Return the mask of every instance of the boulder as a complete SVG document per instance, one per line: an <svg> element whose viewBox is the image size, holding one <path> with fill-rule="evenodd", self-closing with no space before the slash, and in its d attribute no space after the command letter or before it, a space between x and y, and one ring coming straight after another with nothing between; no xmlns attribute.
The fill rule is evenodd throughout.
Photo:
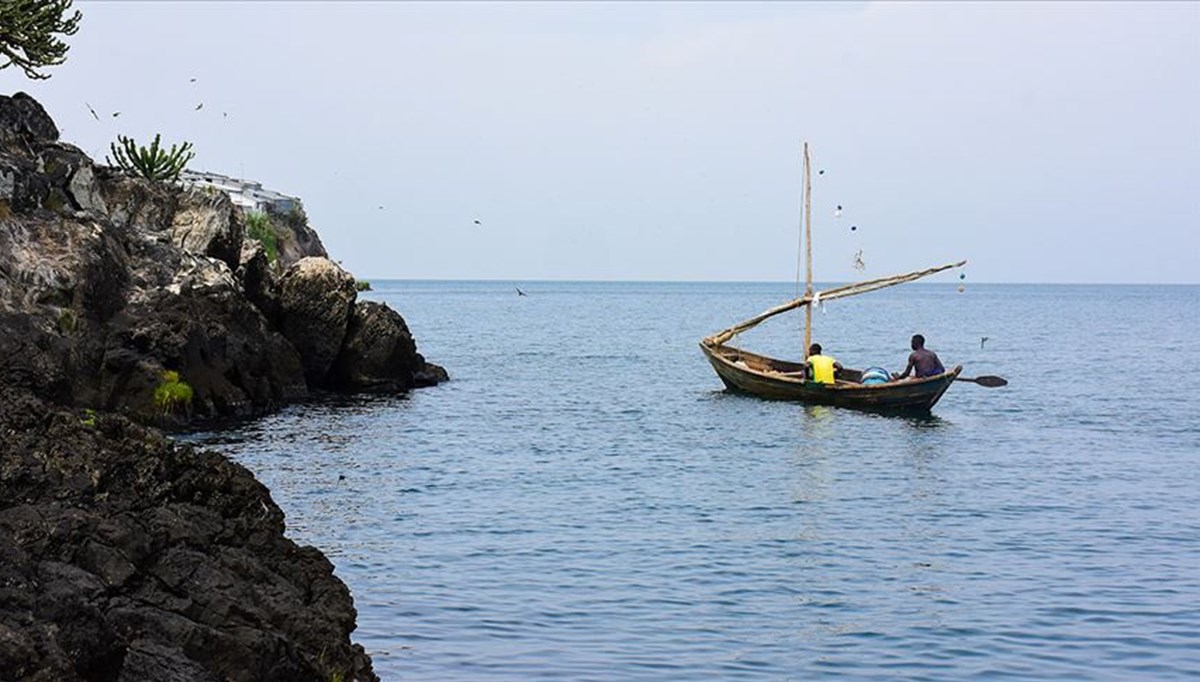
<svg viewBox="0 0 1200 682"><path fill-rule="evenodd" d="M236 211L228 195L222 192L192 188L181 192L170 227L170 239L175 246L186 251L215 258L224 262L232 269L238 268L245 231L240 212Z"/></svg>
<svg viewBox="0 0 1200 682"><path fill-rule="evenodd" d="M425 361L423 357L418 354L420 364L420 368L413 374L413 388L419 388L435 386L450 379L447 370L439 365Z"/></svg>
<svg viewBox="0 0 1200 682"><path fill-rule="evenodd" d="M401 315L383 304L371 301L357 303L349 323L345 341L332 372L333 385L342 389L402 390L413 387L413 375L424 365L423 360L416 350L416 345Z"/></svg>
<svg viewBox="0 0 1200 682"><path fill-rule="evenodd" d="M102 196L93 166L89 164L79 168L71 175L67 187L67 194L75 205L81 210L89 213L102 215L107 214L108 210Z"/></svg>
<svg viewBox="0 0 1200 682"><path fill-rule="evenodd" d="M19 92L11 96L0 95L0 147L14 153L30 150L38 145L58 141L59 132L56 126L41 104L26 93Z"/></svg>
<svg viewBox="0 0 1200 682"><path fill-rule="evenodd" d="M169 230L173 223L181 190L177 187L163 185L132 177L115 168L97 168L95 173L100 195L108 210L108 221L115 225L146 232L147 236Z"/></svg>
<svg viewBox="0 0 1200 682"><path fill-rule="evenodd" d="M327 258L307 257L296 262L282 276L279 286L279 299L283 335L297 348L309 385L327 387L329 370L337 358L343 343L357 294L354 277Z"/></svg>

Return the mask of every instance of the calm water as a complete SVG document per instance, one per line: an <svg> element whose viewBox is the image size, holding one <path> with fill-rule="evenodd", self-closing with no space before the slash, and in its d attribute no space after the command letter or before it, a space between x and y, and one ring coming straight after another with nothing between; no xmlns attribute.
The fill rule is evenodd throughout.
<svg viewBox="0 0 1200 682"><path fill-rule="evenodd" d="M286 513L292 538L325 550L355 595L360 620L355 639L367 648L384 680L1015 679L1165 680L1200 676L1200 402L1188 378L1200 370L1200 287L1029 286L913 284L831 304L815 317L815 339L846 365L903 367L909 335L922 331L947 365L964 364L966 374L1001 374L1012 382L1004 389L955 384L928 420L902 419L727 395L697 349L697 339L790 298L795 284L519 283L527 298L506 283L376 282L372 296L402 311L426 356L448 367L454 381L408 397L298 406L235 430L192 437L218 446L259 475ZM745 347L794 356L800 315L771 321L742 338Z"/></svg>

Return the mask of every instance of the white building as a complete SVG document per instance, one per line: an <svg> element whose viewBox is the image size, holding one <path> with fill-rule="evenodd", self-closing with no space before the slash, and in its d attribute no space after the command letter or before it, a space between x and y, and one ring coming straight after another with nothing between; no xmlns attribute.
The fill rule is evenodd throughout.
<svg viewBox="0 0 1200 682"><path fill-rule="evenodd" d="M183 170L178 180L186 186L197 187L210 187L223 191L229 195L233 203L248 212L257 212L264 213L269 209L277 213L288 213L301 207L301 201L297 198L263 188L259 182L229 177L221 174L201 171Z"/></svg>

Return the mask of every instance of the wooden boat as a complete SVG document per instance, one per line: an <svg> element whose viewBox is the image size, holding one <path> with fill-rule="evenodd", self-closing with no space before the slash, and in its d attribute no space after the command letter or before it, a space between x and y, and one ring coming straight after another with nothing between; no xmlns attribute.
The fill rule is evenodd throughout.
<svg viewBox="0 0 1200 682"><path fill-rule="evenodd" d="M791 400L809 404L830 405L864 410L906 413L928 413L963 370L961 365L936 376L890 381L880 384L862 384L862 370L845 368L839 371L834 384L823 384L806 380L806 363L775 359L726 344L734 337L777 315L795 309L804 308L806 321L803 347L805 354L811 343L811 309L814 304L863 293L911 281L965 265L966 260L923 270L846 285L814 293L812 283L810 168L807 143L804 148L806 274L806 294L702 340L700 348L728 390L768 399Z"/></svg>
<svg viewBox="0 0 1200 682"><path fill-rule="evenodd" d="M871 385L860 384L861 370L847 368L840 371L834 385L806 381L803 364L770 358L727 345L711 345L702 342L701 348L728 390L768 399L789 400L812 404L829 405L873 411L927 414L962 371L961 365L937 376Z"/></svg>

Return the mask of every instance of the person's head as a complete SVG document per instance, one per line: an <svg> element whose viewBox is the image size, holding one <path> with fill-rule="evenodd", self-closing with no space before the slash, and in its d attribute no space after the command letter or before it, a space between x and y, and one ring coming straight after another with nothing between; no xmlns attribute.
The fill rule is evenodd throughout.
<svg viewBox="0 0 1200 682"><path fill-rule="evenodd" d="M924 347L925 342L925 338L921 334L917 334L912 337L911 342L911 348L914 350L918 350Z"/></svg>
<svg viewBox="0 0 1200 682"><path fill-rule="evenodd" d="M822 349L821 345L817 343L813 343L809 349L809 355L819 355L822 353Z"/></svg>

